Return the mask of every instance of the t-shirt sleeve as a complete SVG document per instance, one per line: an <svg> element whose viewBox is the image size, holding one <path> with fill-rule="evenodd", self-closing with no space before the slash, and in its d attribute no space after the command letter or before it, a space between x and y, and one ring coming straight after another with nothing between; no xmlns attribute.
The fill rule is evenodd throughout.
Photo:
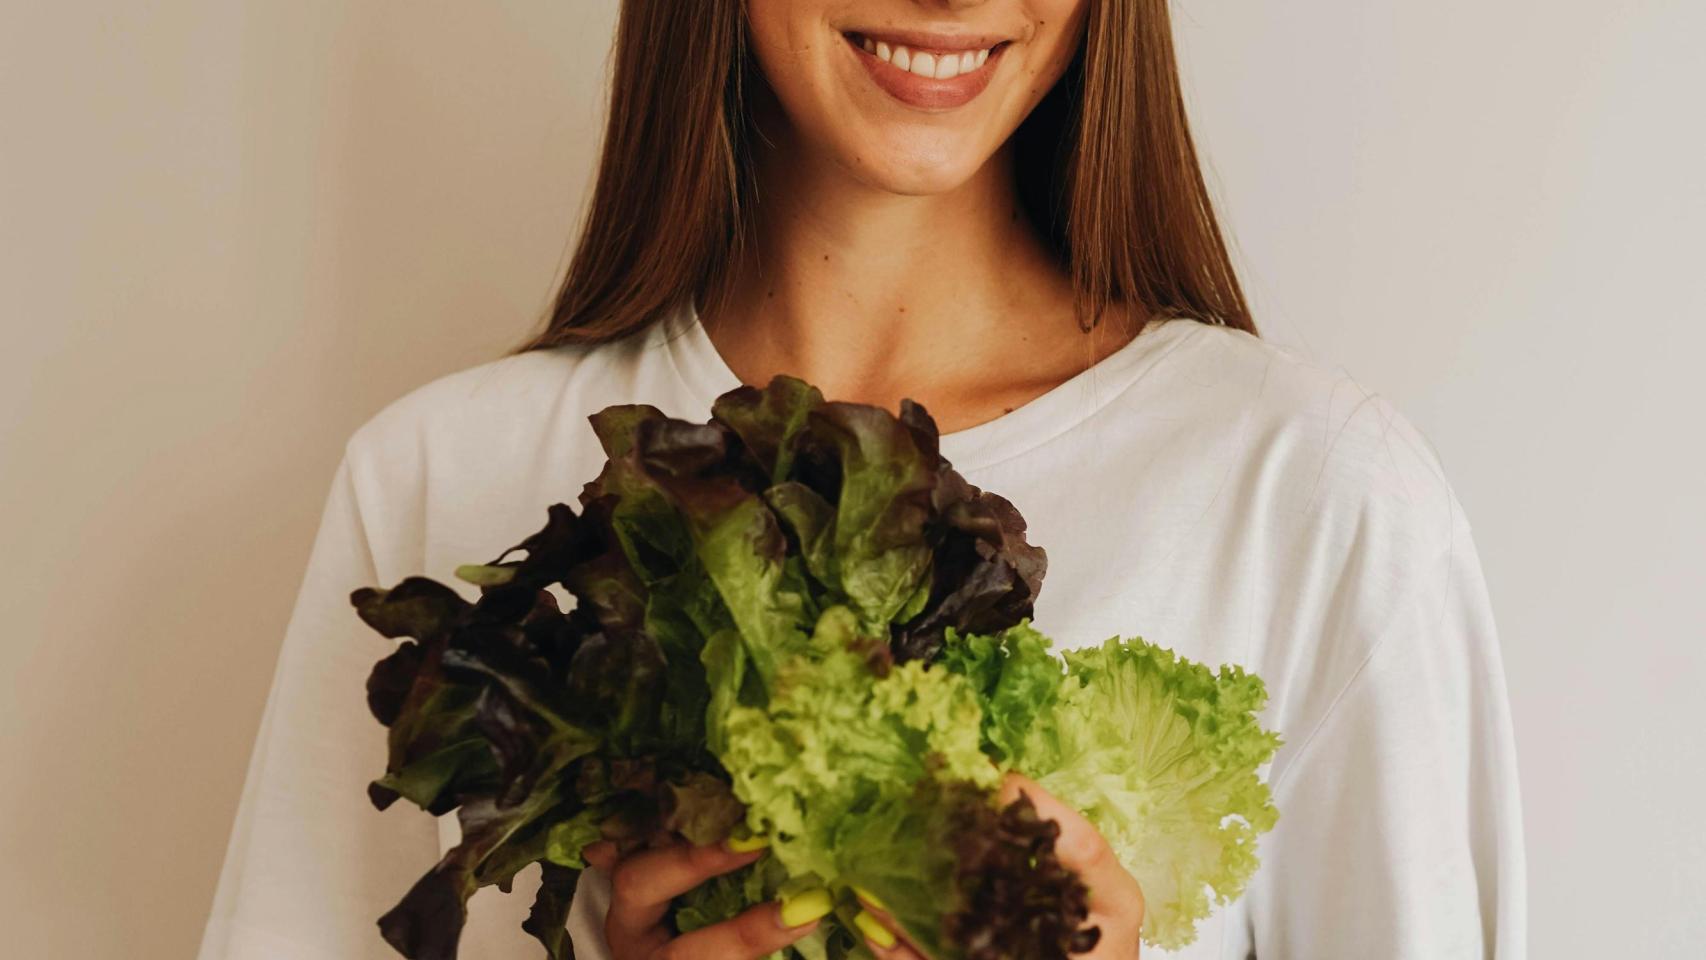
<svg viewBox="0 0 1706 960"><path fill-rule="evenodd" d="M1495 626L1481 566L1468 524L1460 516L1432 568L1414 570L1402 601L1355 672L1312 729L1298 731L1299 745L1272 781L1280 822L1258 845L1263 864L1247 893L1250 933L1256 958L1431 960L1476 957L1518 960L1525 955L1524 857L1513 734Z"/></svg>
<svg viewBox="0 0 1706 960"><path fill-rule="evenodd" d="M397 954L380 936L376 923L439 858L437 822L405 802L378 812L367 798L365 785L385 772L385 731L366 708L365 681L374 663L393 649L395 644L362 623L348 600L352 589L380 585L366 534L347 450L334 475L308 565L288 624L254 745L198 960L396 960Z"/></svg>

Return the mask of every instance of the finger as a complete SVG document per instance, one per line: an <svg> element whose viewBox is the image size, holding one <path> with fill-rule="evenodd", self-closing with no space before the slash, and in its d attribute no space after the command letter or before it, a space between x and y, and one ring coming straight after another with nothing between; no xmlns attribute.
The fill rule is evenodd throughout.
<svg viewBox="0 0 1706 960"><path fill-rule="evenodd" d="M679 841L669 845L637 851L619 860L611 872L611 900L605 928L632 934L659 925L672 899L691 890L709 878L737 869L761 858L765 850L735 853L718 844L696 846Z"/></svg>
<svg viewBox="0 0 1706 960"><path fill-rule="evenodd" d="M867 908L855 916L854 923L869 950L880 960L923 960L923 953L901 934L891 917L881 916Z"/></svg>
<svg viewBox="0 0 1706 960"><path fill-rule="evenodd" d="M653 956L658 960L702 960L713 957L723 960L757 960L785 947L813 931L829 909L830 902L826 892L822 895L822 911L805 910L810 919L791 927L783 925L782 904L771 902L750 908L734 918L699 929L669 941Z"/></svg>
<svg viewBox="0 0 1706 960"><path fill-rule="evenodd" d="M582 851L582 858L588 863L608 873L624 855L619 845L614 840L602 839L587 845ZM679 842L679 837L669 831L660 831L641 841L642 847L654 847L672 842Z"/></svg>
<svg viewBox="0 0 1706 960"><path fill-rule="evenodd" d="M1061 827L1055 845L1056 854L1063 864L1077 872L1090 889L1091 910L1106 909L1141 897L1136 882L1125 869L1099 830L1074 808L1054 797L1033 780L1015 772L1008 772L999 793L1001 802L1006 803L1018 798L1021 793L1029 798L1041 818L1055 820Z"/></svg>
<svg viewBox="0 0 1706 960"><path fill-rule="evenodd" d="M924 960L925 952L909 939L882 902L865 890L854 886L854 892L862 908L854 919L854 925L872 952L881 960Z"/></svg>
<svg viewBox="0 0 1706 960"><path fill-rule="evenodd" d="M618 859L616 846L613 841L605 840L600 840L586 846L582 851L582 858L589 864L607 873L613 869Z"/></svg>

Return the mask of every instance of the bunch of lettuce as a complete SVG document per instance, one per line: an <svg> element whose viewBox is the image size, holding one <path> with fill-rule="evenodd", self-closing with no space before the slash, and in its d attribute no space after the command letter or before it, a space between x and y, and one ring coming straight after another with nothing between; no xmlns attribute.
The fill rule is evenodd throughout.
<svg viewBox="0 0 1706 960"><path fill-rule="evenodd" d="M1095 945L1083 882L1053 854L1057 829L1022 798L1002 807L994 799L1005 770L1023 772L1091 818L1144 889L1144 940L1166 948L1189 943L1211 903L1236 897L1256 868L1255 840L1278 816L1257 772L1280 742L1255 720L1266 699L1261 679L1232 666L1214 672L1133 637L1056 657L1030 620L1047 561L1009 501L967 483L938 452L938 431L924 408L906 399L898 417L876 406L830 401L799 379L778 375L764 390L744 385L717 398L707 424L669 418L650 405L612 405L589 418L609 460L571 507L551 505L546 526L490 563L459 568L456 576L480 587L477 602L423 576L351 594L360 617L387 637L407 638L368 677L368 705L390 735L387 771L368 788L380 810L402 797L437 816L456 810L463 838L378 921L383 937L407 958L455 958L469 897L488 884L508 893L518 870L538 861L542 884L525 927L555 960L574 956L564 925L587 844L605 837L628 849L667 829L697 844L762 836L770 846L760 861L678 898L671 920L684 933L794 890L826 886L837 896L837 914L786 952L814 960L868 955L853 927L855 885L883 900L910 937L938 959L1059 958Z"/></svg>

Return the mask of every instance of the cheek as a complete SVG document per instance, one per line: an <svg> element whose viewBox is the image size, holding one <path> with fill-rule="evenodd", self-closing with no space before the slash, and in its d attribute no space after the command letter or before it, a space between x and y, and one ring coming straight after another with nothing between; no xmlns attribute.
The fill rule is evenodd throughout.
<svg viewBox="0 0 1706 960"><path fill-rule="evenodd" d="M1080 24L1088 14L1090 5L1088 0L1031 0L1024 5L1028 14L1034 21L1056 28L1073 24Z"/></svg>
<svg viewBox="0 0 1706 960"><path fill-rule="evenodd" d="M803 122L823 109L816 104L822 94L817 88L823 85L823 65L829 51L822 48L826 41L816 4L799 0L747 0L748 39L752 55L767 82L795 120Z"/></svg>
<svg viewBox="0 0 1706 960"><path fill-rule="evenodd" d="M1051 83L1063 73L1082 41L1089 9L1088 0L1041 0L1027 5L1038 28L1038 49L1033 63L1029 65L1034 74Z"/></svg>
<svg viewBox="0 0 1706 960"><path fill-rule="evenodd" d="M833 32L824 28L829 21L828 4L817 0L746 0L744 7L749 41L754 57L768 70L774 67L779 73L790 67L805 68L813 60L820 60L825 52L820 48ZM778 76L777 83L785 81L786 76Z"/></svg>
<svg viewBox="0 0 1706 960"><path fill-rule="evenodd" d="M788 42L787 12L790 5L786 0L748 0L746 17L748 41L753 56L768 78L786 76L786 70L793 55Z"/></svg>

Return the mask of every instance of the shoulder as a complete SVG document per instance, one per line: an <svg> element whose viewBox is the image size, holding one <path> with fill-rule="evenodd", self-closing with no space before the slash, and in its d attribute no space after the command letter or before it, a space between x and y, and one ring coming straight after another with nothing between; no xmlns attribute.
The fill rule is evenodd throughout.
<svg viewBox="0 0 1706 960"><path fill-rule="evenodd" d="M646 354L654 339L651 327L621 339L598 344L560 346L500 357L440 375L389 401L353 431L347 441L346 456L369 462L413 461L435 452L448 456L498 453L504 446L523 446L537 442L543 434L593 411L586 403L628 393L620 385L639 376L639 367L655 359Z"/></svg>
<svg viewBox="0 0 1706 960"><path fill-rule="evenodd" d="M1487 605L1469 520L1441 453L1424 430L1375 384L1347 368L1230 328L1213 327L1194 334L1185 362L1187 381L1209 384L1232 399L1210 408L1229 412L1213 422L1225 455L1221 496L1235 502L1227 527L1237 546L1231 555L1267 580L1269 628L1249 657L1251 667L1268 679L1275 696L1274 718L1302 743L1383 645L1412 662L1445 662L1490 644L1492 635L1477 624Z"/></svg>
<svg viewBox="0 0 1706 960"><path fill-rule="evenodd" d="M669 360L655 349L653 326L617 340L587 345L567 345L501 357L434 377L388 402L352 432L345 444L344 461L378 572L387 582L415 572L447 580L456 563L487 554L536 527L542 506L571 498L580 483L592 478L604 456L587 416L610 403L647 401L661 393L669 396L673 374Z"/></svg>
<svg viewBox="0 0 1706 960"><path fill-rule="evenodd" d="M1212 384L1221 396L1214 408L1223 411L1223 428L1233 434L1248 468L1264 471L1262 489L1276 508L1313 527L1348 536L1384 536L1420 559L1434 557L1450 547L1454 532L1468 526L1439 450L1420 426L1374 384L1340 364L1308 356L1298 349L1225 326L1200 324L1180 357L1190 382Z"/></svg>

